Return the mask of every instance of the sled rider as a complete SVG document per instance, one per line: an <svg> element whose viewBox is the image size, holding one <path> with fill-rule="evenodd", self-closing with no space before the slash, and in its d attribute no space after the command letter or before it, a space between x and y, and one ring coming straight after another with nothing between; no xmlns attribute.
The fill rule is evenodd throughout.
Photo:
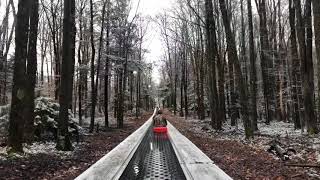
<svg viewBox="0 0 320 180"><path fill-rule="evenodd" d="M166 127L167 125L167 121L165 117L163 117L162 112L162 111L163 110L159 109L156 114L153 118L153 126L156 127Z"/></svg>

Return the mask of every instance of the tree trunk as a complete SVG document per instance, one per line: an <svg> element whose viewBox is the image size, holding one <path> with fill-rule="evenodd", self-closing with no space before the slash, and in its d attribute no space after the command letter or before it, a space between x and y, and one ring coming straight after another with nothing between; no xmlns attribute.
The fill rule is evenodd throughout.
<svg viewBox="0 0 320 180"><path fill-rule="evenodd" d="M83 62L84 56L82 56L82 61L81 58L81 51L83 44L82 46L83 36L83 29L82 24L83 12L83 8L81 8L79 14L79 33L80 39L78 47L78 63L81 68L79 70L78 90L78 109L79 121L79 125L81 126L83 125L82 112L82 106L83 95L82 97L83 89L83 71L81 66L84 64L82 64Z"/></svg>
<svg viewBox="0 0 320 180"><path fill-rule="evenodd" d="M184 95L183 97L184 89L183 91L184 87L184 71L185 73L184 66L184 62L185 60L183 55L181 55L181 70L180 85L180 117L183 117L184 116L184 112L182 111L184 111L183 106L184 108Z"/></svg>
<svg viewBox="0 0 320 180"><path fill-rule="evenodd" d="M26 111L25 106L26 87L26 65L28 41L29 23L29 16L30 10L29 1L19 0L18 7L17 19L17 23L15 31L15 45L16 43L15 51L14 70L13 74L13 78L12 97L10 114L9 121L9 129L8 146L10 147L9 152L23 152L23 146L22 148L24 129L24 125L26 121L25 116Z"/></svg>
<svg viewBox="0 0 320 180"><path fill-rule="evenodd" d="M253 30L252 13L252 9L251 0L247 0L248 15L249 31L249 40L250 68L250 85L251 93L250 91L251 97L251 107L250 109L252 121L252 127L254 131L258 130L257 121L257 106L256 102L257 90L257 79L256 74L257 74L256 70L255 55L254 38L253 34L254 34Z"/></svg>
<svg viewBox="0 0 320 180"><path fill-rule="evenodd" d="M35 119L34 110L35 106L34 102L35 96L35 86L36 82L37 64L37 41L38 29L39 13L38 15L39 4L38 0L32 0L32 2L30 14L30 24L29 41L28 46L27 69L27 73L26 71L27 78L26 89L25 108L26 108L25 112L26 112L25 116L26 120L25 125L25 132L24 137L26 142L31 143L33 139L34 123L34 117Z"/></svg>
<svg viewBox="0 0 320 180"><path fill-rule="evenodd" d="M294 125L295 129L300 129L301 127L300 118L299 97L299 93L298 88L302 89L301 88L300 85L301 80L300 65L298 54L295 24L295 8L293 2L295 0L289 0L289 12L290 30L291 34L290 35L290 47L291 51L292 67L292 86L293 110L294 112L293 117Z"/></svg>
<svg viewBox="0 0 320 180"><path fill-rule="evenodd" d="M206 43L207 47L206 58L208 66L208 83L209 99L210 111L212 127L216 129L218 129L216 122L218 121L219 102L217 88L216 75L216 71L217 49L217 44L215 28L215 21L213 17L213 5L211 0L205 0L205 12L206 24L205 26L207 38Z"/></svg>
<svg viewBox="0 0 320 180"><path fill-rule="evenodd" d="M301 77L302 82L306 80L305 71L306 53L306 46L305 27L303 22L301 4L301 0L294 0L294 3L296 15L296 28L298 40L300 57L301 67L300 65ZM304 130L305 122L307 122L305 118L306 114L306 110L304 106L304 113L303 111L304 116L305 117L300 119L300 120L302 131ZM303 95L305 95L305 91L304 93L306 87L303 87ZM303 102L303 103L305 107L305 102ZM305 101L305 99L302 100Z"/></svg>
<svg viewBox="0 0 320 180"><path fill-rule="evenodd" d="M70 138L70 135L68 130L69 114L68 110L72 101L73 77L74 64L75 28L75 0L64 0L64 8L63 31L63 55L62 57L61 88L59 96L59 102L60 106L58 126L58 133L57 144L56 148L65 151L69 151L73 149Z"/></svg>
<svg viewBox="0 0 320 180"><path fill-rule="evenodd" d="M312 0L313 10L313 18L314 22L313 27L314 25L315 43L316 47L317 61L317 67L318 75L317 73L318 87L318 118L320 118L320 1L318 0Z"/></svg>
<svg viewBox="0 0 320 180"><path fill-rule="evenodd" d="M90 131L88 132L92 133L94 131L95 117L95 107L96 101L95 84L95 78L94 80L95 70L94 66L95 60L95 46L94 41L93 18L93 0L90 0L90 33L91 39L90 37L91 47L91 110L90 119L91 117L90 124Z"/></svg>
<svg viewBox="0 0 320 180"><path fill-rule="evenodd" d="M105 25L105 19L106 5L107 1L104 1L104 3L102 9L102 10L101 29L99 41L98 58L97 67L97 71L96 80L93 91L94 91L92 95L92 109L94 110L91 110L91 118L93 118L93 120L90 120L94 122L95 110L96 105L97 101L98 89L99 78L100 72L101 60L103 45L103 36ZM94 62L93 60L92 62ZM93 31L92 32L93 34Z"/></svg>
<svg viewBox="0 0 320 180"><path fill-rule="evenodd" d="M247 138L253 137L253 129L252 129L250 120L248 116L248 103L246 85L243 77L241 72L241 68L237 53L236 45L234 35L231 30L230 23L226 7L225 0L219 0L220 4L220 7L224 24L227 42L228 50L228 56L229 60L233 63L235 68L235 72L236 82L238 82L239 86L240 99L241 109L242 118L244 123L246 139Z"/></svg>
<svg viewBox="0 0 320 180"><path fill-rule="evenodd" d="M188 60L186 49L186 47L184 47L184 51L183 53L185 54L184 65L184 76L183 74L184 78L184 84L183 82L184 88L184 101L185 113L185 117L187 117L189 113L188 108L188 65L187 58Z"/></svg>
<svg viewBox="0 0 320 180"><path fill-rule="evenodd" d="M109 118L108 120L109 112L108 114L109 106L108 107L109 99L109 63L109 59L107 55L105 65L105 76L104 83L105 81L104 88L104 100L105 118L105 127L106 129L109 128ZM110 32L110 0L107 0L107 24L106 41L106 53L109 54L110 52L110 46L109 48L110 42L109 36Z"/></svg>
<svg viewBox="0 0 320 180"><path fill-rule="evenodd" d="M306 10L305 12L306 34L306 56L305 61L302 62L303 74L304 79L303 83L304 91L304 99L305 119L308 133L311 134L316 134L320 131L319 130L317 126L317 120L314 109L315 108L314 103L315 103L314 96L314 73L312 53L313 43L312 25L311 6L311 0L306 0L305 6Z"/></svg>
<svg viewBox="0 0 320 180"><path fill-rule="evenodd" d="M267 22L266 7L266 0L259 0L259 3L257 3L257 7L259 15L260 21L260 42L261 50L260 55L262 72L263 86L265 104L266 116L266 124L269 124L271 120L272 120L274 115L273 110L273 108L276 108L274 102L275 102L274 95L275 81L273 77L273 63L271 59L269 57L269 52L270 48L268 36Z"/></svg>

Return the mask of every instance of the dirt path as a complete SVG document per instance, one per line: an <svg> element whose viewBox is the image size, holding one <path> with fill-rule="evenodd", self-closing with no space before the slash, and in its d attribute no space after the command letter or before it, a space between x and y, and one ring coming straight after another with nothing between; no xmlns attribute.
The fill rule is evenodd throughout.
<svg viewBox="0 0 320 180"><path fill-rule="evenodd" d="M22 158L14 159L0 160L0 179L10 180L13 179L48 179L52 180L57 179L74 179L91 165L105 155L139 127L153 114L151 113L146 113L139 119L131 118L128 120L123 129L111 129L110 131L97 133L89 136L85 136L83 140L83 145L77 150L69 156L63 157L51 154L37 154Z"/></svg>
<svg viewBox="0 0 320 180"><path fill-rule="evenodd" d="M274 159L269 153L264 150L258 149L253 147L245 141L241 142L233 140L225 140L217 138L211 137L207 137L193 131L191 123L187 120L183 118L173 116L170 112L166 111L165 114L166 118L183 134L188 138L197 146L208 156L222 169L230 176L235 179L275 179L279 180L286 179L315 179L311 177L308 177L303 168L299 168L291 167L284 166L284 161Z"/></svg>

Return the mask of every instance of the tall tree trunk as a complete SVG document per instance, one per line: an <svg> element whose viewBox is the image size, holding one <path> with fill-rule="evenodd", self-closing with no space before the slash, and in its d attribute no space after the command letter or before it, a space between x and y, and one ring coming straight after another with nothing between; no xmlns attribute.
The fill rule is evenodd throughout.
<svg viewBox="0 0 320 180"><path fill-rule="evenodd" d="M97 71L96 80L93 91L94 91L92 95L92 104L91 117L92 118L94 119L95 114L95 109L97 101L98 89L99 78L100 72L101 60L103 45L103 36L105 25L105 19L106 5L107 1L105 0L103 4L102 11L101 28L100 36L99 41L98 58L97 67ZM93 121L94 123L94 120L90 120Z"/></svg>
<svg viewBox="0 0 320 180"><path fill-rule="evenodd" d="M317 61L317 69L318 91L318 118L320 118L320 1L318 0L312 0L313 10L313 18L314 22L313 27L314 25L315 43L316 47Z"/></svg>
<svg viewBox="0 0 320 180"><path fill-rule="evenodd" d="M295 0L289 0L289 17L291 34L290 35L290 44L292 63L292 86L293 106L293 110L294 112L293 117L294 125L295 129L301 129L300 116L299 99L299 95L298 95L300 91L297 89L301 89L300 83L301 81L300 64L298 54L295 24L295 8L293 2Z"/></svg>
<svg viewBox="0 0 320 180"><path fill-rule="evenodd" d="M109 106L109 86L109 59L107 55L105 65L105 76L104 83L105 81L104 88L104 100L105 118L105 128L107 129L109 126L109 118L108 120L109 112L108 114ZM110 34L110 0L107 0L107 24L106 31L107 29L106 36L106 53L109 54L110 52L110 46L109 48L110 42L109 36Z"/></svg>
<svg viewBox="0 0 320 180"><path fill-rule="evenodd" d="M256 69L255 56L254 37L253 34L254 34L253 30L252 13L252 9L251 0L247 0L248 17L249 31L249 40L250 68L250 85L251 93L250 91L251 97L251 107L250 109L252 121L252 127L254 131L258 130L257 121L257 106L256 102L257 90L257 79L256 75L257 75Z"/></svg>
<svg viewBox="0 0 320 180"><path fill-rule="evenodd" d="M288 115L287 117L288 112L286 106L286 99L288 94L286 90L284 89L289 88L288 83L289 75L286 73L288 72L287 67L287 57L286 59L287 53L284 51L286 50L284 38L284 28L282 25L281 19L283 15L281 11L281 0L278 0L278 10L279 38L278 49L279 47L279 54L280 66L279 70L280 82L280 89L279 93L280 93L279 97L280 103L280 108L279 110L281 114L281 120L288 122Z"/></svg>
<svg viewBox="0 0 320 180"><path fill-rule="evenodd" d="M16 43L15 51L14 70L13 74L13 78L12 97L10 114L9 121L9 129L8 146L10 147L9 151L14 152L23 152L23 146L22 148L24 129L24 125L26 121L25 116L26 111L25 107L26 85L26 80L25 76L26 70L26 64L28 44L29 22L29 16L30 10L29 1L19 0L18 7L17 19L17 23L15 31L15 45Z"/></svg>
<svg viewBox="0 0 320 180"><path fill-rule="evenodd" d="M136 97L136 116L137 118L140 114L140 105L141 107L140 99L141 101L140 94L140 87L141 83L140 82L141 78L141 74L140 69L138 69L137 76L137 80L136 84L137 82ZM138 59L141 63L142 59L142 37L140 37L139 48L139 57Z"/></svg>
<svg viewBox="0 0 320 180"><path fill-rule="evenodd" d="M218 112L219 102L217 88L216 76L217 44L215 28L215 21L213 17L213 5L211 0L205 0L205 12L206 24L205 26L207 38L206 43L207 48L206 57L207 62L208 66L208 81L209 101L211 117L211 123L213 128L218 129L216 122L218 121Z"/></svg>
<svg viewBox="0 0 320 180"><path fill-rule="evenodd" d="M226 115L225 108L225 100L224 77L224 58L221 57L219 53L217 56L217 62L218 78L218 87L219 105L218 111L217 113L219 114L216 123L217 129L222 129L222 123L225 122L225 113Z"/></svg>
<svg viewBox="0 0 320 180"><path fill-rule="evenodd" d="M126 68L122 69L121 68L118 78L118 86L119 84L117 103L117 127L119 128L123 128L124 106L123 104L124 98L126 78L125 79L124 71L126 71ZM125 61L125 67L127 66Z"/></svg>
<svg viewBox="0 0 320 180"><path fill-rule="evenodd" d="M187 117L189 113L188 108L188 61L187 61L188 59L186 49L186 47L184 47L184 53L183 51L185 57L184 62L184 76L183 74L184 78L184 101L185 113L185 117Z"/></svg>
<svg viewBox="0 0 320 180"><path fill-rule="evenodd" d="M184 94L183 96L184 90L183 91L184 87L184 73L185 71L184 66L184 62L185 60L183 55L181 55L181 70L180 85L180 117L183 117L184 116L184 112L182 111L184 111L183 106L184 108Z"/></svg>
<svg viewBox="0 0 320 180"><path fill-rule="evenodd" d="M314 109L315 108L314 103L315 103L314 98L314 73L312 53L313 45L312 47L313 41L312 27L311 4L311 0L306 0L305 7L305 12L306 34L306 56L305 61L302 62L303 74L304 79L303 83L304 91L304 99L305 119L308 133L311 134L316 134L320 131L319 130L317 126L317 120Z"/></svg>
<svg viewBox="0 0 320 180"><path fill-rule="evenodd" d="M252 129L250 120L248 116L248 103L246 86L245 81L243 77L241 72L241 68L237 53L235 38L233 32L231 31L230 22L227 11L226 7L225 0L219 0L220 6L221 11L226 35L228 50L228 56L229 60L233 63L235 68L235 72L236 82L238 82L239 86L240 99L241 109L242 118L244 123L246 139L247 138L253 137L253 129Z"/></svg>
<svg viewBox="0 0 320 180"><path fill-rule="evenodd" d="M70 135L68 129L69 118L69 114L68 110L72 101L73 80L74 60L74 53L75 47L74 49L75 44L74 40L75 34L75 0L64 0L64 7L63 30L63 51L62 62L61 83L61 87L59 97L59 102L60 106L58 126L58 130L57 149L65 151L68 151L73 149L70 138Z"/></svg>
<svg viewBox="0 0 320 180"><path fill-rule="evenodd" d="M231 125L234 126L237 124L237 119L238 115L237 108L237 104L236 93L234 79L234 65L233 65L230 60L228 63L229 85L230 95L230 105L229 109L231 121Z"/></svg>
<svg viewBox="0 0 320 180"><path fill-rule="evenodd" d="M245 81L248 82L248 74L247 70L248 64L247 66L246 49L246 44L245 40L246 36L246 30L244 16L244 0L241 0L241 8L240 6L241 12L241 44L241 61L242 71L245 78ZM229 14L233 13L232 12L231 13L229 9ZM250 5L251 7L251 4Z"/></svg>
<svg viewBox="0 0 320 180"><path fill-rule="evenodd" d="M91 51L91 111L90 116L91 120L90 121L90 133L92 133L94 129L95 119L95 106L96 102L95 85L95 78L94 80L95 70L94 66L95 62L95 47L94 40L93 17L93 0L90 0L90 33Z"/></svg>
<svg viewBox="0 0 320 180"><path fill-rule="evenodd" d="M79 72L78 89L78 107L79 125L81 126L83 125L82 112L83 112L82 110L83 90L83 72L82 68L79 68ZM83 39L83 29L82 24L83 12L83 8L81 7L79 14L79 38L78 53L78 63L80 67L81 67L84 60L84 56L83 55L81 60L81 50L83 47L82 43Z"/></svg>
<svg viewBox="0 0 320 180"><path fill-rule="evenodd" d="M29 38L28 49L27 66L27 70L26 74L27 76L26 91L25 106L26 110L24 111L26 112L25 116L26 120L25 125L25 132L24 136L26 142L31 143L33 139L34 123L34 117L35 119L34 110L35 106L34 102L35 96L35 86L36 82L37 64L37 42L39 14L38 15L39 4L38 0L32 0L30 15L30 27Z"/></svg>
<svg viewBox="0 0 320 180"><path fill-rule="evenodd" d="M305 26L303 22L301 4L301 0L294 0L294 3L296 15L296 20L297 20L296 24L296 28L298 40L300 57L301 67L300 65L301 71L301 76L302 84L304 85L306 78L305 71L306 53L306 43L305 30ZM306 102L303 102L304 106L304 113L303 111L304 117L303 115L304 118L300 118L301 122L302 132L304 129L305 123L307 122L305 118L306 114L305 103ZM303 97L305 94L305 88L307 87L303 87ZM305 101L305 97L304 96L303 101Z"/></svg>
<svg viewBox="0 0 320 180"><path fill-rule="evenodd" d="M114 118L118 117L117 116L118 108L119 92L119 72L116 71L115 75L114 76Z"/></svg>
<svg viewBox="0 0 320 180"><path fill-rule="evenodd" d="M178 74L177 69L178 71L177 58L177 45L176 47L177 42L175 40L174 51L174 71L175 69L174 73L174 77L172 78L174 78L173 82L174 80L174 85L173 100L174 111L174 115L176 115L177 107L177 88Z"/></svg>
<svg viewBox="0 0 320 180"><path fill-rule="evenodd" d="M268 57L270 57L269 52L270 48L268 36L267 22L266 7L266 0L258 0L257 7L260 20L259 24L260 28L260 42L261 50L260 55L262 72L263 86L265 104L266 118L266 124L269 124L271 120L272 120L274 115L273 110L273 108L276 108L274 102L275 102L274 95L275 81L273 77L273 63L271 59Z"/></svg>

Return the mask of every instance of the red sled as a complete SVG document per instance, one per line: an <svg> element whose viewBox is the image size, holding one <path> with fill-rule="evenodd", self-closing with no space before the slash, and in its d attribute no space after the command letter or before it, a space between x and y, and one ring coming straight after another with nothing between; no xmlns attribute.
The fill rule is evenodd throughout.
<svg viewBox="0 0 320 180"><path fill-rule="evenodd" d="M167 131L167 127L154 127L153 130L154 133L167 133L168 129Z"/></svg>

